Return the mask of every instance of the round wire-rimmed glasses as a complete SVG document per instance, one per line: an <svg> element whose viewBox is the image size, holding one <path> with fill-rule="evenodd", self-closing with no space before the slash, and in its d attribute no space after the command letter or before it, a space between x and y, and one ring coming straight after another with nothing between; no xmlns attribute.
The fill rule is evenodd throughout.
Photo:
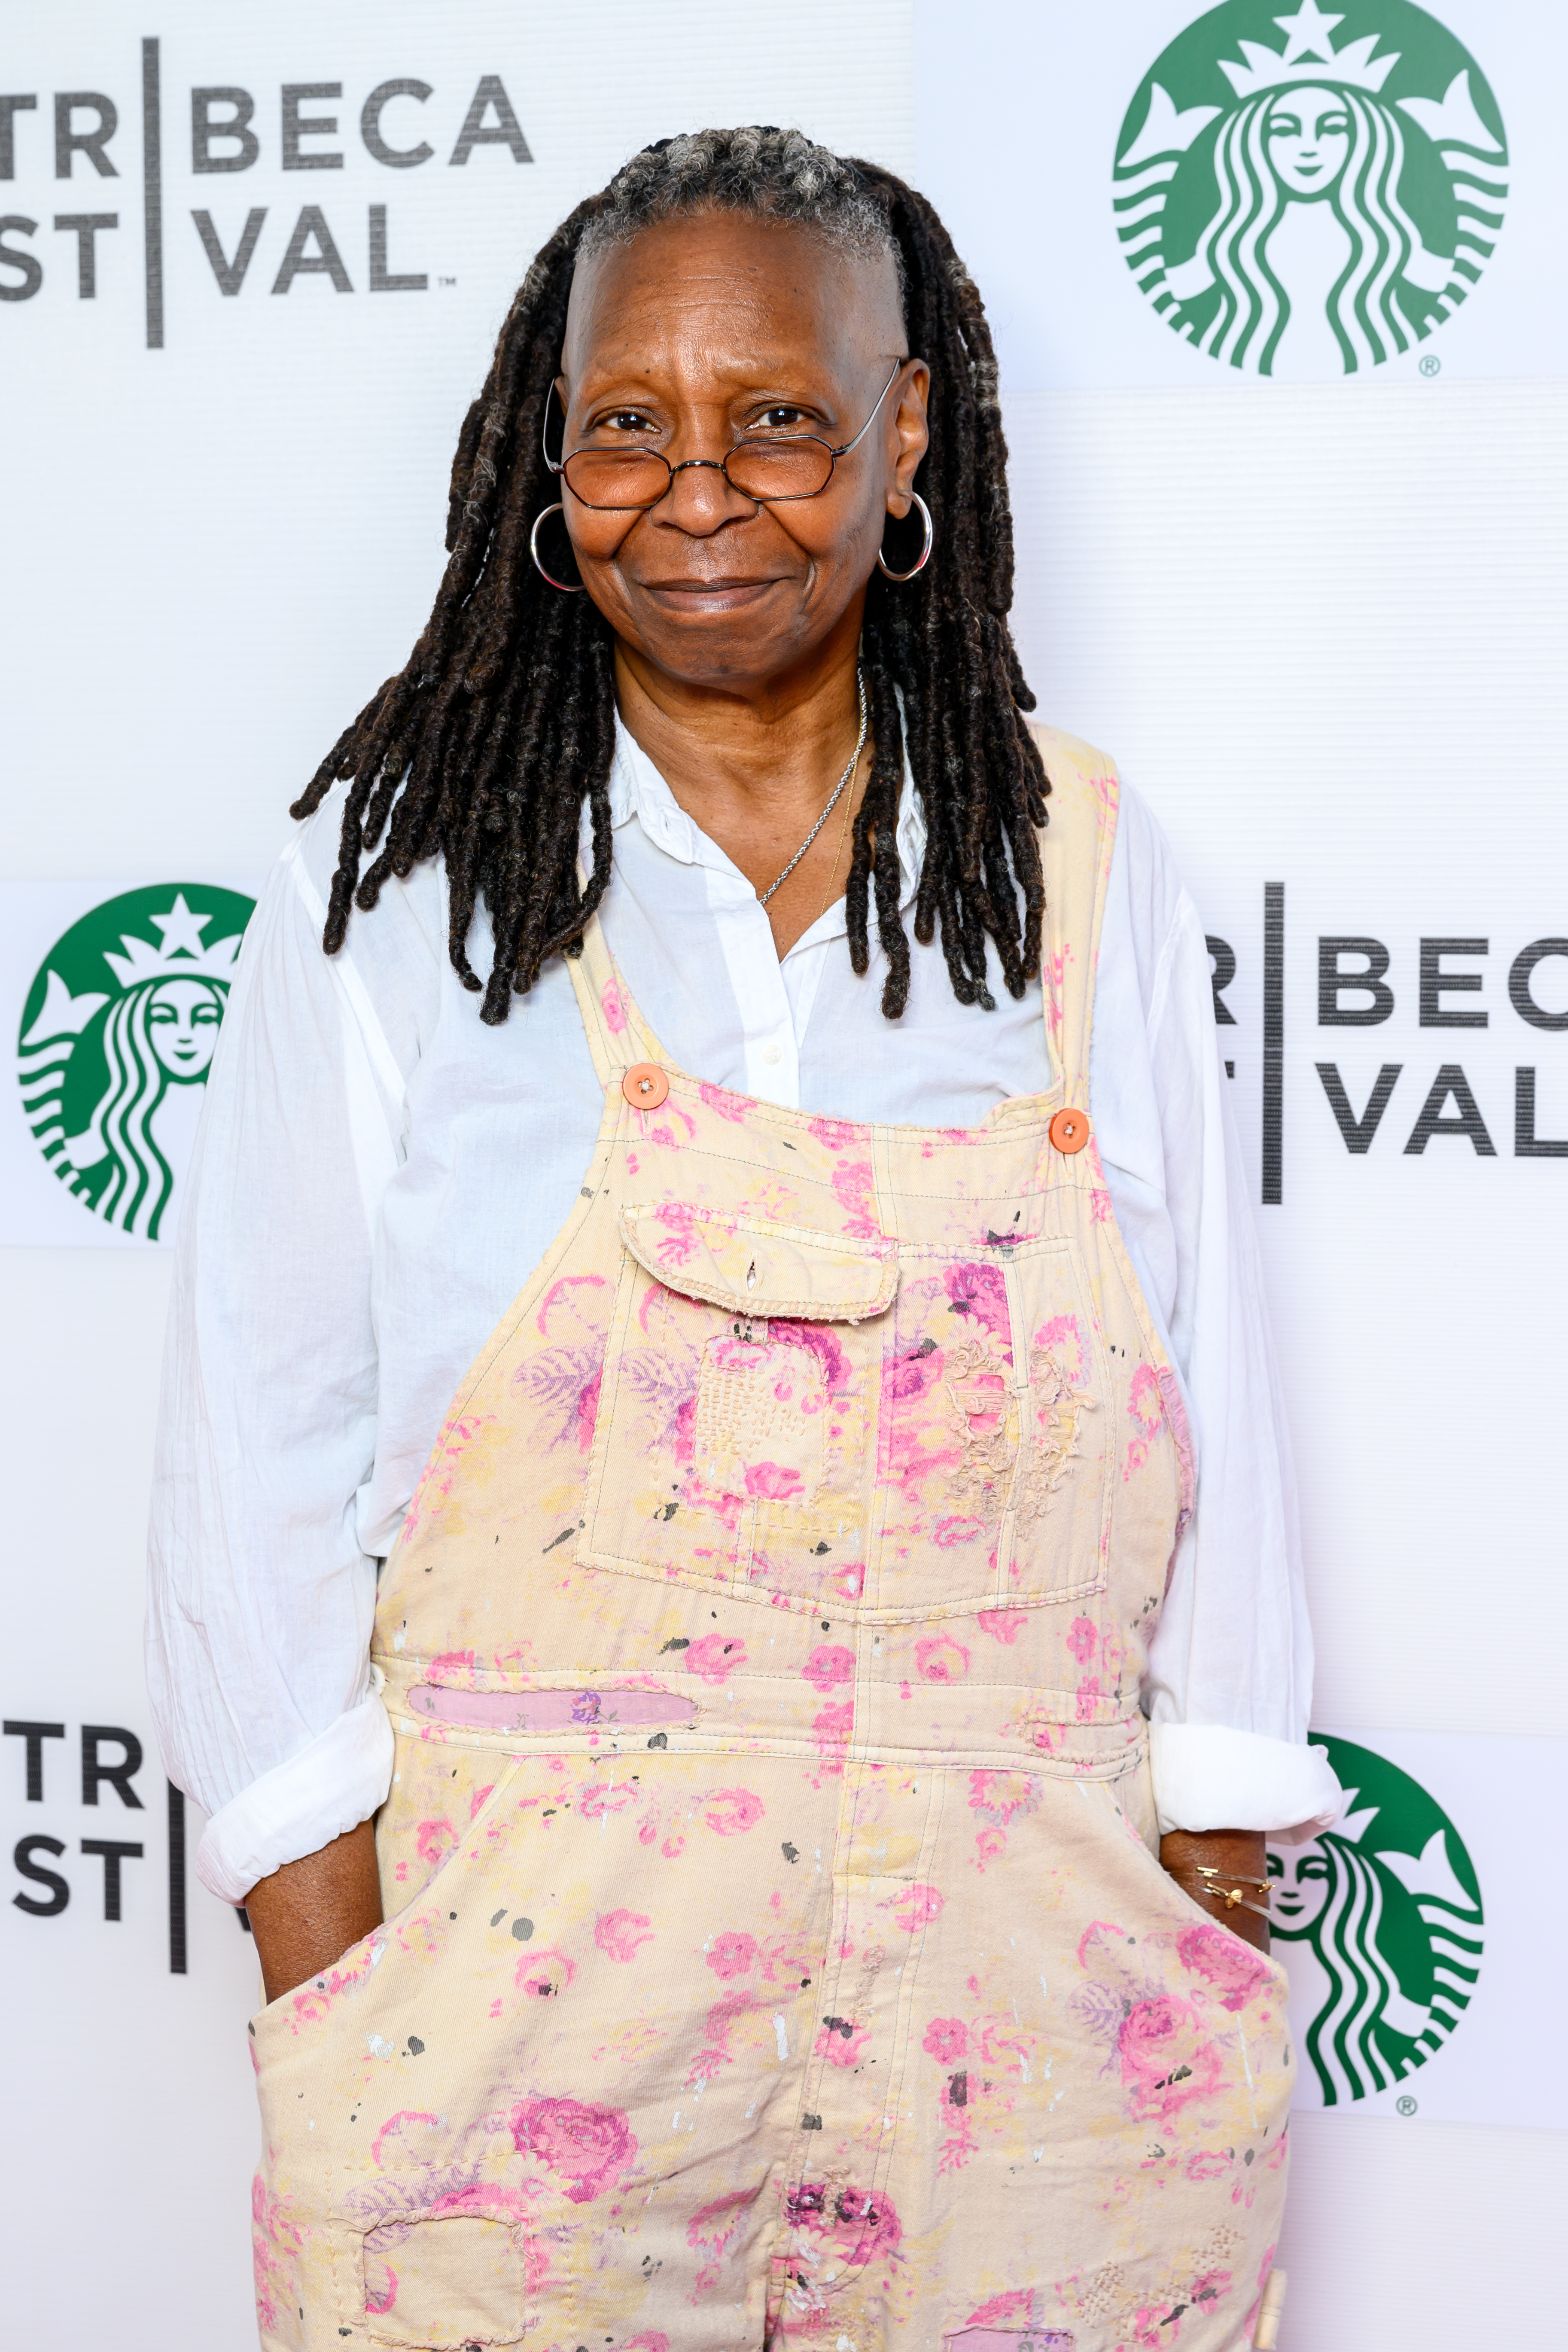
<svg viewBox="0 0 1568 2352"><path fill-rule="evenodd" d="M576 500L594 510L648 510L668 494L677 473L692 468L720 470L732 488L762 504L816 497L826 488L838 459L851 453L868 431L906 361L900 357L859 433L837 448L816 436L748 436L736 444L722 460L689 459L673 466L661 451L645 446L612 448L580 447L560 461L551 458L542 425L542 454L550 471L563 477Z"/></svg>

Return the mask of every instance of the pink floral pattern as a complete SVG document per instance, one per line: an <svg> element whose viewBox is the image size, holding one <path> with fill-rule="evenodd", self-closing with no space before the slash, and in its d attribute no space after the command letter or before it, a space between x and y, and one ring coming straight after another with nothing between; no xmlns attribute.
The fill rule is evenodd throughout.
<svg viewBox="0 0 1568 2352"><path fill-rule="evenodd" d="M629 1964L637 1960L642 1947L653 1939L653 1925L648 1916L623 1906L601 1915L595 1927L595 1940L600 1951L612 1960L623 1964Z"/></svg>
<svg viewBox="0 0 1568 2352"><path fill-rule="evenodd" d="M602 2194L614 2178L630 2167L637 2148L623 2111L569 2098L545 2098L525 2103L513 2111L510 2121L515 2146L536 2158L563 2183L565 2196L574 2203L587 2203Z"/></svg>
<svg viewBox="0 0 1568 2352"><path fill-rule="evenodd" d="M1084 1103L1097 921L1113 843L1114 780L1081 748L1050 738L1045 961L1058 1085L1001 1105L979 1131L870 1128L760 1105L674 1068L611 964L596 922L571 961L607 1107L601 1152L562 1250L531 1278L456 1399L378 1591L374 1648L397 1748L377 1829L387 1923L252 2022L266 2147L253 2214L263 2352L332 2352L356 2342L444 2341L668 2352L740 2338L784 2352L879 2352L925 2340L957 2352L1071 2352L1071 2345L1226 2352L1244 2340L1279 2228L1291 2068L1279 1971L1194 1908L1161 1872L1139 1687L1192 1469L1174 1379L1127 1270L1094 1149L1068 1158L1047 1139L1058 1102ZM641 1113L619 1091L634 1060L667 1069L667 1101Z"/></svg>

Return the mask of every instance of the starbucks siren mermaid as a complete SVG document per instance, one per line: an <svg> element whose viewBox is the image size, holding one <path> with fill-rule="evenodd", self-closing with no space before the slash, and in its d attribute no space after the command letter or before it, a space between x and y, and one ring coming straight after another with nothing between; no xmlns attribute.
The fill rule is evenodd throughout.
<svg viewBox="0 0 1568 2352"><path fill-rule="evenodd" d="M1123 130L1116 172L1120 241L1142 289L1173 331L1213 359L1265 375L1310 381L1366 370L1415 349L1465 300L1494 247L1506 192L1506 150L1490 95L1451 35L1405 0L1379 10L1376 31L1352 32L1368 12L1328 14L1304 0L1293 13L1263 16L1263 40L1239 30L1261 13L1248 5L1217 9L1186 30L1158 61Z"/></svg>
<svg viewBox="0 0 1568 2352"><path fill-rule="evenodd" d="M30 992L20 1040L19 1073L24 1106L37 1142L57 1179L109 1226L148 1242L171 1237L180 1184L190 1157L206 1079L235 977L243 924L251 902L235 893L205 890L194 908L177 887L162 907L158 890L131 893L94 910L57 942ZM103 985L72 987L68 973Z"/></svg>

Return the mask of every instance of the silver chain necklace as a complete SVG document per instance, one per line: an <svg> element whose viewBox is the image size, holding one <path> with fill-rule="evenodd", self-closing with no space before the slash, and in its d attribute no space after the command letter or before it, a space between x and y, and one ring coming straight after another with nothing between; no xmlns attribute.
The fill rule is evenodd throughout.
<svg viewBox="0 0 1568 2352"><path fill-rule="evenodd" d="M857 677L859 724L858 739L850 759L831 795L801 845L767 891L760 895L759 903L764 907L806 854L848 784L858 764L868 731L868 710L863 677L858 666Z"/></svg>

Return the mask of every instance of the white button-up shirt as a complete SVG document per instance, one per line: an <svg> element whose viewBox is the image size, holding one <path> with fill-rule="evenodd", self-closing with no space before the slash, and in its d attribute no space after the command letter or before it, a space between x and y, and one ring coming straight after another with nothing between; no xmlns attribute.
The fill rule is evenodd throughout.
<svg viewBox="0 0 1568 2352"><path fill-rule="evenodd" d="M593 1150L603 1106L569 975L558 958L500 1028L488 1028L447 963L447 880L438 859L388 887L333 960L319 945L342 812L341 786L290 843L257 907L213 1069L181 1219L153 1508L149 1681L169 1774L211 1815L196 1868L228 1900L370 1815L390 1783L392 1738L367 1661L377 1574L463 1372L566 1217ZM1198 1458L1197 1508L1178 1553L1144 1687L1162 1826L1309 1832L1333 1817L1339 1795L1322 1752L1305 1746L1311 1669L1290 1467L1245 1178L1219 1068L1205 933L1152 818L1131 792L1123 794L1098 971L1089 1104L1114 1210L1146 1299L1183 1381ZM611 777L616 870L601 915L611 951L653 1031L681 1067L738 1093L858 1122L972 1127L999 1101L1048 1084L1040 984L1015 1002L992 964L993 1012L956 1002L939 946L913 942L909 1007L896 1024L880 1013L885 959L853 975L841 899L780 960L752 886L699 828L623 728ZM907 778L898 840L908 926L923 849L923 822Z"/></svg>

